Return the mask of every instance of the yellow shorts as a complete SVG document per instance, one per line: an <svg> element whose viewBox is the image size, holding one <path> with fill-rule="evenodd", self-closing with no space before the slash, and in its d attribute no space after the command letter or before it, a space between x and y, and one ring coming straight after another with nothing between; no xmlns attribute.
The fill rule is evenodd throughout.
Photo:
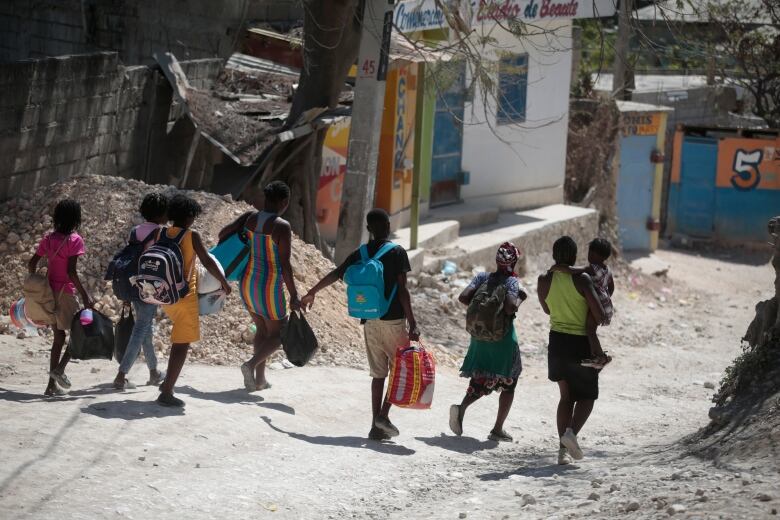
<svg viewBox="0 0 780 520"><path fill-rule="evenodd" d="M55 315L56 323L55 325L58 330L68 331L71 329L71 325L74 315L80 311L81 306L75 295L62 291L55 293Z"/></svg>
<svg viewBox="0 0 780 520"><path fill-rule="evenodd" d="M198 296L195 290L188 292L187 296L172 305L167 305L163 306L164 311L172 321L171 342L174 344L183 344L196 342L200 340Z"/></svg>
<svg viewBox="0 0 780 520"><path fill-rule="evenodd" d="M364 326L364 333L370 374L371 378L384 378L388 376L391 364L395 358L397 348L408 343L409 338L405 319L383 321L383 320L367 320Z"/></svg>

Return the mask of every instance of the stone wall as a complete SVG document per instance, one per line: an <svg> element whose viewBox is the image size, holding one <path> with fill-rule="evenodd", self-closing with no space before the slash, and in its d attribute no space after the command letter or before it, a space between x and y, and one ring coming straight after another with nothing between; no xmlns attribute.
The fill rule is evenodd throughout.
<svg viewBox="0 0 780 520"><path fill-rule="evenodd" d="M131 2L116 0L3 0L0 4L0 62L109 50L118 52L120 60L126 64L150 64L154 62L152 53L162 51L170 51L180 60L229 57L236 45L250 5L257 0L231 0L227 1L205 0L135 0Z"/></svg>
<svg viewBox="0 0 780 520"><path fill-rule="evenodd" d="M116 53L102 52L89 55L71 56L23 61L0 65L0 155L0 200L79 174L100 174L125 176L152 182L170 182L178 177L193 141L198 139L194 127L169 137L168 128L178 109L172 103L172 89L162 74L146 66L123 67ZM195 87L207 88L220 69L220 60L201 60L181 63L183 68Z"/></svg>

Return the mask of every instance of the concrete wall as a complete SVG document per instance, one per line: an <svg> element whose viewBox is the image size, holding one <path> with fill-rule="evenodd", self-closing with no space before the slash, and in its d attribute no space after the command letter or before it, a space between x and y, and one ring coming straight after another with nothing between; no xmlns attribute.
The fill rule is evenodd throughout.
<svg viewBox="0 0 780 520"><path fill-rule="evenodd" d="M167 128L173 111L171 106L172 90L162 75L145 66L125 67L120 65L117 53L103 53L23 61L0 65L0 155L0 200L79 174L101 174L131 177L153 182L167 182L173 178L195 135L193 128L178 139L168 137ZM213 60L181 64L195 84L205 88L214 79L216 68Z"/></svg>
<svg viewBox="0 0 780 520"><path fill-rule="evenodd" d="M471 201L479 201L506 209L532 207L562 202L565 171L569 89L571 77L571 20L540 22L544 33L525 37L522 41L501 27L495 27L489 34L499 42L485 54L485 58L495 60L497 52L528 53L528 81L525 123L496 126L496 108L489 102L486 110L479 93L475 94L473 103L466 106L463 146L463 170L470 172L470 184L462 187L462 198Z"/></svg>
<svg viewBox="0 0 780 520"><path fill-rule="evenodd" d="M118 51L121 62L128 64L153 64L152 52L171 51L181 60L218 57L225 59L233 52L251 0L216 1L212 0L138 0L131 1L103 0L61 0L53 1L3 0L0 4L0 62L108 50Z"/></svg>

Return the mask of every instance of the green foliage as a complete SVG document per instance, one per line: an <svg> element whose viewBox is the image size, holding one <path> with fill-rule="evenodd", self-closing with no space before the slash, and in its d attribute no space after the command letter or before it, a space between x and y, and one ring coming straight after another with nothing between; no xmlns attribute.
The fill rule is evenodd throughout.
<svg viewBox="0 0 780 520"><path fill-rule="evenodd" d="M773 342L767 342L759 345L752 346L748 344L743 344L743 351L725 371L719 391L713 399L719 406L725 404L728 398L744 393L752 387L757 387L766 383L767 374L777 368L780 345Z"/></svg>

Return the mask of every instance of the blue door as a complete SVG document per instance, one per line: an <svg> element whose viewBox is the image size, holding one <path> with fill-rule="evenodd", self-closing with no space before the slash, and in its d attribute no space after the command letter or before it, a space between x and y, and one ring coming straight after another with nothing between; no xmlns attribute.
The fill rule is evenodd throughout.
<svg viewBox="0 0 780 520"><path fill-rule="evenodd" d="M440 74L441 81L450 83L444 90L437 93L434 121L431 169L431 187L430 202L431 206L446 204L458 201L460 197L460 187L462 180L462 166L461 162L462 152L463 124L465 93L465 64L461 62L451 62L440 66L449 68L449 73Z"/></svg>
<svg viewBox="0 0 780 520"><path fill-rule="evenodd" d="M717 140L713 138L706 138L686 136L683 141L681 159L679 191L677 209L677 230L682 233L696 237L712 237L714 228L715 191L717 168Z"/></svg>
<svg viewBox="0 0 780 520"><path fill-rule="evenodd" d="M656 135L642 136L624 136L621 140L619 177L617 199L619 231L622 247L627 250L649 250L651 245L650 238L650 232L647 227L648 220L652 215L653 190L655 170L655 166L651 161L651 155L656 146Z"/></svg>

